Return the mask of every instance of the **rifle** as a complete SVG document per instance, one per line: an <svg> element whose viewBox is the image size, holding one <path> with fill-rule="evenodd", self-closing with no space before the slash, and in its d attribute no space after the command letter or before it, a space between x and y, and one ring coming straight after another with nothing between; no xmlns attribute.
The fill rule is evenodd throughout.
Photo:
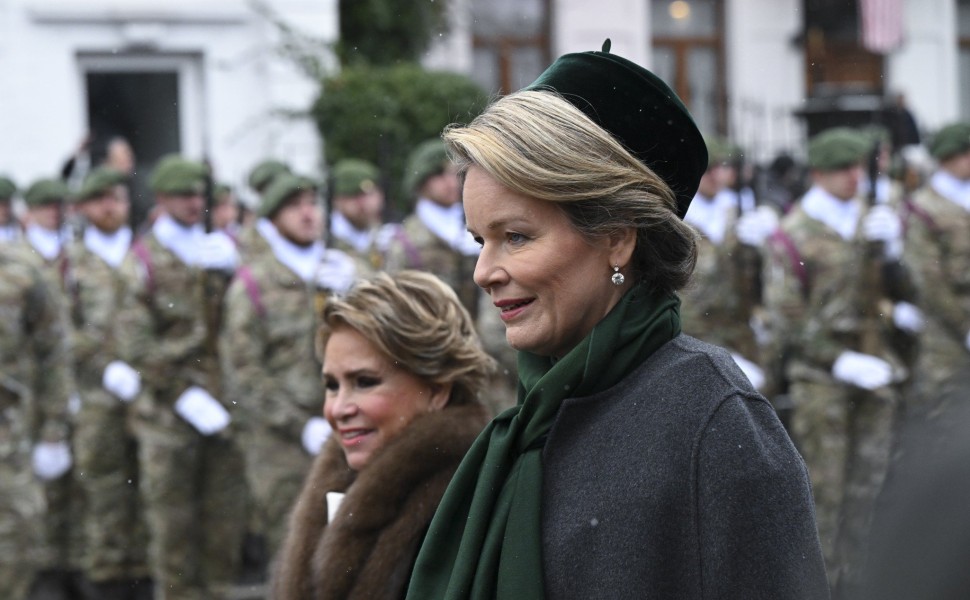
<svg viewBox="0 0 970 600"><path fill-rule="evenodd" d="M857 281L859 285L857 289L858 303L862 324L858 350L863 353L878 356L884 345L879 315L886 313L882 306L884 291L883 271L885 267L884 250L884 243L877 241L866 241L862 258L859 262L861 271ZM881 147L881 140L876 140L868 156L867 171L869 187L866 199L867 215L877 204L877 185L879 173L879 158Z"/></svg>
<svg viewBox="0 0 970 600"><path fill-rule="evenodd" d="M761 304L761 270L762 260L759 248L738 243L733 256L734 264L735 285L737 297L737 319L746 326L750 323L756 306ZM737 199L737 217L739 218L744 214L742 194L748 183L744 175L744 155L738 150L732 160L732 167L737 172L731 187ZM756 342L753 335L736 340L737 350L745 357L757 361L759 354Z"/></svg>
<svg viewBox="0 0 970 600"><path fill-rule="evenodd" d="M218 358L218 338L221 327L222 307L223 299L231 277L231 273L215 269L207 269L202 272L202 287L203 298L201 299L206 328L205 351L207 359L213 361L208 372L213 373L210 390L213 396L219 398L221 390ZM203 159L206 169L204 179L204 197L205 201L204 218L204 227L206 234L211 234L213 230L213 214L215 207L215 190L211 164L207 159Z"/></svg>

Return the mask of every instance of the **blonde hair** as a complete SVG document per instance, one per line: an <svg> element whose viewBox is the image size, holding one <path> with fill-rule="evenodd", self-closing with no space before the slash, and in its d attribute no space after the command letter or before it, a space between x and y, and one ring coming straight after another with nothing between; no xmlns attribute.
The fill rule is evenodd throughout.
<svg viewBox="0 0 970 600"><path fill-rule="evenodd" d="M566 214L579 233L593 240L632 228L636 230L637 242L628 274L667 291L674 291L687 285L696 262L696 233L676 215L677 206L674 192L654 171L634 157L620 142L555 92L529 90L505 96L491 105L467 126L449 125L442 135L462 176L473 165L478 166L507 188L527 196L556 203Z"/></svg>
<svg viewBox="0 0 970 600"><path fill-rule="evenodd" d="M346 324L361 335L398 367L430 383L438 385L451 384L452 388L449 404L465 404L476 401L489 375L495 368L495 362L483 349L469 314L451 288L434 275L407 269L392 276L382 272L370 278L358 281L344 296L331 296L323 310L323 322L317 332L316 351L322 363L327 341L335 328Z"/></svg>

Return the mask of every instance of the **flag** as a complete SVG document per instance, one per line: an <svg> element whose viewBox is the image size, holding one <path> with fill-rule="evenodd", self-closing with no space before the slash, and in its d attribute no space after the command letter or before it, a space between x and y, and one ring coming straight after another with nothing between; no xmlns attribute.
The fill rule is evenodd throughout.
<svg viewBox="0 0 970 600"><path fill-rule="evenodd" d="M859 0L861 38L863 47L873 53L884 54L891 52L900 46L903 40L903 0Z"/></svg>

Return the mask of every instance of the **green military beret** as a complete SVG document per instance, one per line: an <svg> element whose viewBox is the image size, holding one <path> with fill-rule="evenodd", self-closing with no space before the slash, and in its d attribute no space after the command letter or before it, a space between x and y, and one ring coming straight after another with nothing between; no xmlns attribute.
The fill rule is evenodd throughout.
<svg viewBox="0 0 970 600"><path fill-rule="evenodd" d="M193 161L176 154L169 154L159 160L149 180L149 187L154 193L170 194L174 195L203 193L205 188L205 180L208 170L206 166L200 162Z"/></svg>
<svg viewBox="0 0 970 600"><path fill-rule="evenodd" d="M970 122L956 122L943 127L932 138L929 143L928 149L931 155L939 161L942 161L970 150Z"/></svg>
<svg viewBox="0 0 970 600"><path fill-rule="evenodd" d="M703 138L687 109L670 87L654 74L633 62L609 53L610 43L607 39L601 52L572 53L560 57L525 90L554 90L608 132L667 183L676 195L678 216L682 218L695 194L700 180L708 167L708 152Z"/></svg>
<svg viewBox="0 0 970 600"><path fill-rule="evenodd" d="M89 173L83 182L77 196L77 201L84 201L101 195L116 185L125 183L127 179L124 173L115 169L108 167L99 167Z"/></svg>
<svg viewBox="0 0 970 600"><path fill-rule="evenodd" d="M24 199L28 206L33 207L60 203L68 199L70 195L70 191L65 182L59 179L50 178L37 180L28 188L24 196Z"/></svg>
<svg viewBox="0 0 970 600"><path fill-rule="evenodd" d="M870 144L865 136L858 131L847 127L835 127L823 131L812 138L808 145L808 165L811 169L823 171L830 171L843 169L864 162L870 149Z"/></svg>
<svg viewBox="0 0 970 600"><path fill-rule="evenodd" d="M435 138L424 141L415 148L408 157L403 180L403 186L405 193L409 196L415 193L420 186L431 176L441 173L449 160L444 142L439 138Z"/></svg>
<svg viewBox="0 0 970 600"><path fill-rule="evenodd" d="M267 159L257 164L250 172L248 179L248 183L250 187L260 193L264 192L277 175L291 172L289 166L282 162L274 159Z"/></svg>
<svg viewBox="0 0 970 600"><path fill-rule="evenodd" d="M275 178L263 194L259 207L258 214L262 217L270 217L282 207L284 203L296 194L305 191L317 191L319 187L318 183L311 178L290 173L282 173Z"/></svg>
<svg viewBox="0 0 970 600"><path fill-rule="evenodd" d="M369 191L377 187L379 182L379 172L376 166L366 161L357 159L344 159L336 163L332 168L333 196L352 196Z"/></svg>
<svg viewBox="0 0 970 600"><path fill-rule="evenodd" d="M718 136L704 136L704 140L708 151L708 169L716 165L728 163L735 159L739 152L739 149L729 143L728 140Z"/></svg>
<svg viewBox="0 0 970 600"><path fill-rule="evenodd" d="M18 190L15 184L10 178L0 174L0 201L5 200L11 200Z"/></svg>

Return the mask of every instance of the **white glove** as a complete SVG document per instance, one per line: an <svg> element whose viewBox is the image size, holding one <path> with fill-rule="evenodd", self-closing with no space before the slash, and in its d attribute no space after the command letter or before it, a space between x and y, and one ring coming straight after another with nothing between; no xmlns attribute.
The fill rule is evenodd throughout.
<svg viewBox="0 0 970 600"><path fill-rule="evenodd" d="M141 383L140 374L123 361L115 360L108 364L104 371L102 379L102 384L105 389L124 402L130 402L137 396L141 389Z"/></svg>
<svg viewBox="0 0 970 600"><path fill-rule="evenodd" d="M321 417L313 417L308 420L303 429L301 437L302 443L307 452L312 455L317 455L324 444L330 436L332 432L332 428L327 420Z"/></svg>
<svg viewBox="0 0 970 600"><path fill-rule="evenodd" d="M209 392L197 386L192 386L180 395L174 406L176 412L202 434L207 436L219 432L229 424L231 419L229 414L226 410Z"/></svg>
<svg viewBox="0 0 970 600"><path fill-rule="evenodd" d="M239 261L239 256L235 244L222 230L204 235L199 247L198 265L207 270L213 270L234 271Z"/></svg>
<svg viewBox="0 0 970 600"><path fill-rule="evenodd" d="M356 279L357 271L355 262L349 255L339 250L327 249L324 253L320 264L314 276L317 287L321 289L327 289L338 293L342 293L349 289Z"/></svg>
<svg viewBox="0 0 970 600"><path fill-rule="evenodd" d="M732 352L731 355L737 365L755 388L760 390L764 385L766 380L764 372L758 365L751 361L736 353Z"/></svg>
<svg viewBox="0 0 970 600"><path fill-rule="evenodd" d="M41 479L48 481L59 478L69 471L73 463L72 454L67 442L40 442L34 446L32 453L32 466L35 474Z"/></svg>
<svg viewBox="0 0 970 600"><path fill-rule="evenodd" d="M754 210L744 213L739 219L736 226L737 237L742 244L753 246L761 246L764 242L778 227L778 217L772 209L766 206L761 206Z"/></svg>
<svg viewBox="0 0 970 600"><path fill-rule="evenodd" d="M898 258L902 253L902 224L900 219L892 209L885 205L879 205L870 209L863 220L863 234L866 240L884 242L886 246L886 256L892 258Z"/></svg>
<svg viewBox="0 0 970 600"><path fill-rule="evenodd" d="M901 330L911 333L917 333L923 330L924 324L923 315L919 308L914 305L907 302L897 302L893 308L893 320L896 327Z"/></svg>
<svg viewBox="0 0 970 600"><path fill-rule="evenodd" d="M851 351L843 351L833 365L832 372L833 376L840 381L866 389L873 390L885 386L892 382L892 367L888 362L875 356Z"/></svg>

